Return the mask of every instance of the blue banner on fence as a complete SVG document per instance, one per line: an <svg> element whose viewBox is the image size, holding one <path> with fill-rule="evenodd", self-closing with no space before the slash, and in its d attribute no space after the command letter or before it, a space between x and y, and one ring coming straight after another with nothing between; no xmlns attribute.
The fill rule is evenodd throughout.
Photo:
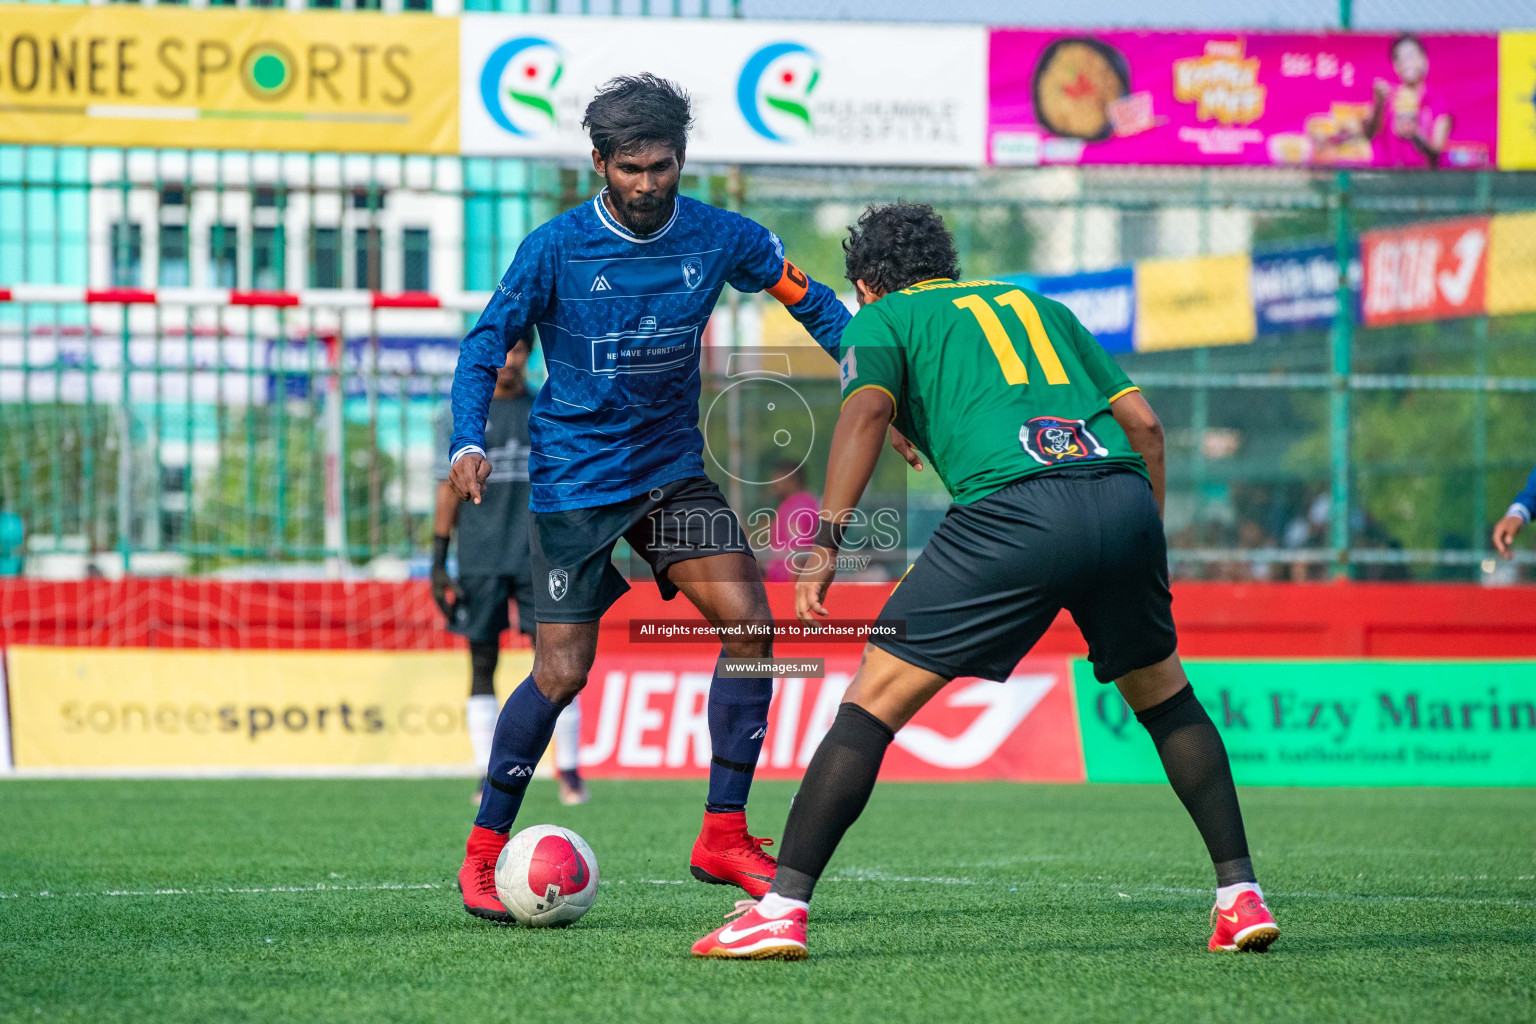
<svg viewBox="0 0 1536 1024"><path fill-rule="evenodd" d="M1133 352L1136 301L1133 266L1123 266L1104 271L1045 277L1029 275L1011 275L1001 279L1021 284L1067 306L1109 353Z"/></svg>
<svg viewBox="0 0 1536 1024"><path fill-rule="evenodd" d="M358 398L367 395L371 381L379 397L446 398L456 366L460 342L458 337L379 337L376 352L371 338L347 339L342 352L342 379L345 398ZM308 398L312 387L319 389L327 373L325 347L296 340L283 345L269 341L267 368L273 384L271 394L285 393L289 398ZM284 378L285 387L275 386L279 370Z"/></svg>
<svg viewBox="0 0 1536 1024"><path fill-rule="evenodd" d="M1318 246L1254 255L1252 263L1252 293L1259 335L1270 335L1305 329L1324 328L1332 324L1337 310L1338 267L1336 250L1330 246ZM1353 296L1353 315L1358 321L1361 274L1358 245L1351 245L1349 278Z"/></svg>

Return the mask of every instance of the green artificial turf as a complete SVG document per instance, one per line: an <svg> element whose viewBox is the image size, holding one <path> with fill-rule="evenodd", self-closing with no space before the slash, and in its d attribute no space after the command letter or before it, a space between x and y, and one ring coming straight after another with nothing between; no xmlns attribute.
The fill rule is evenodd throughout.
<svg viewBox="0 0 1536 1024"><path fill-rule="evenodd" d="M703 797L702 783L596 782L590 806L560 809L551 783L534 784L521 822L560 822L584 834L600 860L602 887L593 912L567 931L491 927L462 913L453 883L471 813L465 781L6 781L0 792L0 1020L622 1022L1056 1021L1530 1021L1536 1018L1536 790L1246 790L1243 794L1256 866L1284 935L1267 956L1206 953L1210 871L1197 835L1170 791L1157 787L884 784L834 860L813 907L808 963L692 962L688 944L720 922L736 894L687 880L686 863ZM753 794L757 830L778 836L793 786L762 783Z"/></svg>

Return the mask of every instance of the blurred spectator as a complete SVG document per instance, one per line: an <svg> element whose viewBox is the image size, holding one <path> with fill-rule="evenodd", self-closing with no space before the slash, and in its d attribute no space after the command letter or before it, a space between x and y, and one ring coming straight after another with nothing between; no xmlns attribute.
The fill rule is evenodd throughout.
<svg viewBox="0 0 1536 1024"><path fill-rule="evenodd" d="M810 549L816 532L819 504L817 497L807 490L803 468L798 464L785 461L775 467L776 478L769 485L770 493L778 503L774 516L771 545L772 555L766 566L764 575L767 582L793 582L790 560L795 552Z"/></svg>
<svg viewBox="0 0 1536 1024"><path fill-rule="evenodd" d="M23 522L19 516L5 509L0 499L0 577L19 576L22 570L25 533Z"/></svg>
<svg viewBox="0 0 1536 1024"><path fill-rule="evenodd" d="M1268 557L1254 557L1244 562L1238 563L1239 570L1233 577L1235 581L1269 581L1275 578L1276 565ZM1250 519L1245 519L1238 526L1238 547L1245 549L1269 549L1275 547L1273 538L1268 535L1260 524Z"/></svg>
<svg viewBox="0 0 1536 1024"><path fill-rule="evenodd" d="M1283 546L1293 550L1326 547L1331 513L1331 497L1326 491L1315 495L1304 514L1299 514L1290 520L1286 527L1283 539ZM1327 569L1323 563L1298 559L1290 563L1288 577L1293 583L1324 578Z"/></svg>
<svg viewBox="0 0 1536 1024"><path fill-rule="evenodd" d="M1500 555L1507 560L1513 559L1513 545L1516 538L1523 528L1536 514L1536 470L1532 470L1524 488L1516 497L1502 519L1495 525L1492 535L1493 544Z"/></svg>

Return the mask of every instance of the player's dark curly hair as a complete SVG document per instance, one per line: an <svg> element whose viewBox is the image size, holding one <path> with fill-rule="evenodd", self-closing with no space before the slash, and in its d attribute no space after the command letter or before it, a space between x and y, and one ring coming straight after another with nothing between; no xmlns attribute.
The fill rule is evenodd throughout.
<svg viewBox="0 0 1536 1024"><path fill-rule="evenodd" d="M691 102L687 93L674 83L649 73L617 77L605 83L586 108L581 127L589 133L593 145L605 162L617 153L633 150L655 142L672 146L681 162L685 152L692 123Z"/></svg>
<svg viewBox="0 0 1536 1024"><path fill-rule="evenodd" d="M961 274L955 242L940 216L927 204L897 202L885 205L871 205L864 211L844 242L846 276L851 283L862 279L866 286L883 293L898 291L920 281L935 278L957 279Z"/></svg>

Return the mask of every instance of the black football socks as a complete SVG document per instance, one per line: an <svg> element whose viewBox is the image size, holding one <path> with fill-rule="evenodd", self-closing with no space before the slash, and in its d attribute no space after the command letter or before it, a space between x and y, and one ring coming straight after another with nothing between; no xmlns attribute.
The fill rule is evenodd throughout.
<svg viewBox="0 0 1536 1024"><path fill-rule="evenodd" d="M818 747L794 799L782 841L782 848L772 892L789 899L809 902L816 883L846 831L861 814L874 787L885 752L895 733L875 716L853 703L842 703L832 725Z"/></svg>
<svg viewBox="0 0 1536 1024"><path fill-rule="evenodd" d="M471 696L489 695L494 697L494 676L499 660L499 645L495 639L486 641L469 641L471 661Z"/></svg>
<svg viewBox="0 0 1536 1024"><path fill-rule="evenodd" d="M1183 803L1205 841L1216 871L1218 887L1255 881L1228 756L1218 730L1188 685L1158 705L1136 712L1136 717L1151 735L1172 788Z"/></svg>

